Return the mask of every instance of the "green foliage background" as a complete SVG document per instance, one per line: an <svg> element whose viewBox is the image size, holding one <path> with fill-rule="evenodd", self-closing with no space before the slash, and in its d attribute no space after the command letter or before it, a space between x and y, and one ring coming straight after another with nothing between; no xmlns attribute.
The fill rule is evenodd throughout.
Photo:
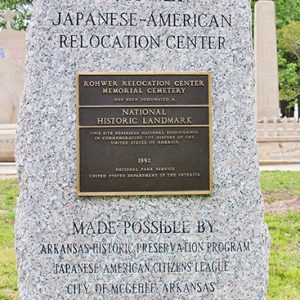
<svg viewBox="0 0 300 300"><path fill-rule="evenodd" d="M288 100L295 99L300 93L300 17L300 0L275 0L276 10L277 37L278 41L278 60L279 72L280 94L280 100ZM298 51L294 52L290 45L298 45ZM252 0L251 2L253 11L254 11L254 4L259 0Z"/></svg>
<svg viewBox="0 0 300 300"><path fill-rule="evenodd" d="M33 0L0 0L0 12L3 12L7 10L11 10L15 12L16 13L14 26L13 27L18 30L25 30L27 26L31 16L31 7ZM4 16L1 16L0 21L0 28L5 28L5 21L3 17Z"/></svg>
<svg viewBox="0 0 300 300"><path fill-rule="evenodd" d="M280 93L280 100L289 100L297 98L300 94L300 15L300 0L275 0L277 20L278 38L278 61L279 71ZM0 0L0 12L9 9L15 11L16 13L14 28L20 30L25 30L31 15L31 7L33 0ZM3 16L0 20L0 28L4 28L5 24ZM259 0L251 0L252 8L254 12L254 4Z"/></svg>

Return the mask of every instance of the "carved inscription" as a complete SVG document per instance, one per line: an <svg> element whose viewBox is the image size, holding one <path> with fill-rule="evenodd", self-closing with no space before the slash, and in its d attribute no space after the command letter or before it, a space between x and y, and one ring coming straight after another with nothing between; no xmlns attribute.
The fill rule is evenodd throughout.
<svg viewBox="0 0 300 300"><path fill-rule="evenodd" d="M42 255L47 260L51 258L51 275L64 282L64 288L62 294L75 299L85 296L94 297L116 297L127 298L135 296L139 298L144 297L148 299L170 299L176 297L202 299L214 297L217 291L223 288L219 278L229 278L234 275L237 265L236 258L247 257L253 249L252 241L240 238L232 239L226 239L226 233L220 241L214 239L219 224L212 220L201 218L193 220L181 219L174 221L162 219L158 220L154 219L140 220L123 218L121 219L95 219L91 222L77 220L69 224L69 231L72 237L68 241L62 243L44 242L37 250L37 255ZM61 261L59 257L65 257L68 259ZM153 238L147 239L147 235ZM74 281L77 275L79 279Z"/></svg>

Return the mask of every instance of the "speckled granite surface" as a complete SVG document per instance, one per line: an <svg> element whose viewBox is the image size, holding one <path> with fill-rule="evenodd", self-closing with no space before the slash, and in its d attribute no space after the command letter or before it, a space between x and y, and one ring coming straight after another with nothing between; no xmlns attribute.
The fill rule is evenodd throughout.
<svg viewBox="0 0 300 300"><path fill-rule="evenodd" d="M259 186L259 174L255 139L253 61L250 2L245 0L172 2L144 0L140 1L85 1L55 1L35 0L32 21L27 33L27 83L18 123L16 156L21 192L17 207L17 216L15 230L19 278L20 299L185 299L260 300L266 297L269 245L269 235L263 220L263 201ZM214 192L211 197L141 197L77 198L76 193L76 88L75 76L76 71L104 72L109 71L211 71L213 75L213 146ZM196 49L169 49L166 44L167 36L207 36L224 37L221 49L200 49L208 47L198 41ZM84 21L88 20L90 14L130 12L136 14L138 21L132 21L132 26L93 25L90 18L87 25L72 19L77 12L82 12ZM92 35L110 35L110 43L94 48L60 48L60 35L82 35L85 41ZM156 26L148 20L152 15L180 13L178 24L183 24L183 14L202 14L202 26L190 26L186 20L185 26ZM161 36L160 48L128 48L123 35ZM134 233L130 224L144 222L162 222L161 231L172 229L181 233ZM58 12L65 16L69 12L65 25L54 26L58 21ZM222 19L221 14L230 19L231 27ZM123 46L114 41L116 36L121 37ZM103 231L109 227L108 222L112 228L110 233ZM85 229L80 232L82 223Z"/></svg>

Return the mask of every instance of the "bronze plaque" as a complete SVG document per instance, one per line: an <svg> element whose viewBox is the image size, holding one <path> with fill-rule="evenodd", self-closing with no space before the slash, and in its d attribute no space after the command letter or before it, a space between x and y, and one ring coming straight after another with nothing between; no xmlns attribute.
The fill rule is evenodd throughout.
<svg viewBox="0 0 300 300"><path fill-rule="evenodd" d="M201 73L181 72L179 73L77 73L77 80L77 192L79 196L144 195L212 194L212 155L211 78L210 73Z"/></svg>

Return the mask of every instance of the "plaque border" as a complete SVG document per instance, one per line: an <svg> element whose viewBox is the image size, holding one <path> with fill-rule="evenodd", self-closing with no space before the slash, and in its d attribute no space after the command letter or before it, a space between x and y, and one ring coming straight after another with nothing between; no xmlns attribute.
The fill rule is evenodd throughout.
<svg viewBox="0 0 300 300"><path fill-rule="evenodd" d="M81 72L76 72L76 174L76 180L77 178L76 187L76 194L81 197L85 196L89 197L98 196L111 196L109 197L118 196L168 196L191 195L203 195L210 196L213 192L213 144L212 111L212 72L203 72L175 71L153 72L149 71L145 72L122 71L118 72L83 72L79 71ZM137 191L109 192L80 192L80 144L79 109L79 77L82 75L207 75L209 84L208 91L209 99L208 103L209 109L209 156L209 190L205 190L177 191Z"/></svg>

